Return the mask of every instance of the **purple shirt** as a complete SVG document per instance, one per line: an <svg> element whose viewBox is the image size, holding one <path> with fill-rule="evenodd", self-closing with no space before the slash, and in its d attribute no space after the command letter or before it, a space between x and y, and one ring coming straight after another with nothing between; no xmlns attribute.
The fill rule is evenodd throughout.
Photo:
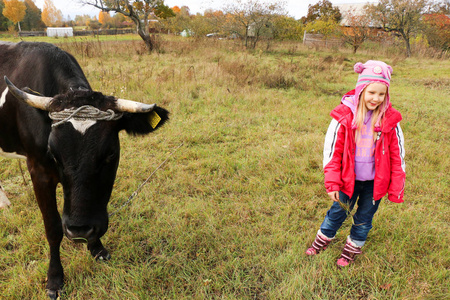
<svg viewBox="0 0 450 300"><path fill-rule="evenodd" d="M355 163L355 170L356 180L363 181L374 180L375 174L375 160L374 156L375 148L375 144L373 138L373 132L371 129L372 111L368 111L358 139L356 142Z"/></svg>

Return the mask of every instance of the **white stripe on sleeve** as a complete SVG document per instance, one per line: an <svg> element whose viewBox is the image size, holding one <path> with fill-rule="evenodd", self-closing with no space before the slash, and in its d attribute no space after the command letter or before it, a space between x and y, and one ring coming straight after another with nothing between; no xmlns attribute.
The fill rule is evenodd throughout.
<svg viewBox="0 0 450 300"><path fill-rule="evenodd" d="M400 124L397 124L396 129L396 133L398 140L399 152L400 150L401 164L402 169L405 173L406 168L405 159L405 154L404 141L404 137L403 132L400 126Z"/></svg>
<svg viewBox="0 0 450 300"><path fill-rule="evenodd" d="M330 162L333 156L335 150L335 146L337 138L337 134L341 125L337 120L333 119L332 120L328 128L325 139L323 156L323 169Z"/></svg>

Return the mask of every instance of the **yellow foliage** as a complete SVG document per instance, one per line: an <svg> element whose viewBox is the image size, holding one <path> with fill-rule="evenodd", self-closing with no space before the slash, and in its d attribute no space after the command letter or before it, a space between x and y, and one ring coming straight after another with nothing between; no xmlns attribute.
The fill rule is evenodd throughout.
<svg viewBox="0 0 450 300"><path fill-rule="evenodd" d="M53 0L45 0L44 5L41 16L42 21L44 22L46 26L58 26L62 24L62 20L63 18L61 10L58 10L54 5L52 1Z"/></svg>
<svg viewBox="0 0 450 300"><path fill-rule="evenodd" d="M21 21L22 21L25 16L26 7L24 3L18 0L4 0L4 4L3 15L8 19L15 24L16 24Z"/></svg>
<svg viewBox="0 0 450 300"><path fill-rule="evenodd" d="M172 6L172 11L176 14L180 12L181 12L181 10L178 6L174 6L173 8Z"/></svg>
<svg viewBox="0 0 450 300"><path fill-rule="evenodd" d="M109 12L107 12L101 11L99 14L98 21L103 25L104 25L108 22L111 17L110 18Z"/></svg>

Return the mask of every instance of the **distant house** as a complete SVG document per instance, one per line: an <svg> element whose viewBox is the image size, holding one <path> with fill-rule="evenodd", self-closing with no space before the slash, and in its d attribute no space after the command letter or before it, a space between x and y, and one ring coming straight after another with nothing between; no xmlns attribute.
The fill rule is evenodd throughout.
<svg viewBox="0 0 450 300"><path fill-rule="evenodd" d="M369 4L375 4L369 2L365 3L357 3L339 4L335 5L341 13L342 17L340 24L344 30L351 31L352 24L351 23L350 16L361 17L369 17L365 15L364 7ZM375 35L377 35L384 30L382 25L374 21L368 21L368 26Z"/></svg>
<svg viewBox="0 0 450 300"><path fill-rule="evenodd" d="M365 6L369 4L376 4L373 2L369 2L365 3L357 3L337 4L332 6L339 9L342 17L340 24L342 30L345 34L350 36L355 34L355 24L352 24L351 17L357 17L368 18L370 17L365 15ZM342 40L340 38L332 37L327 38L320 34L306 33L305 30L303 39L303 43L307 45L316 45L329 47L338 46L342 44ZM362 22L368 25L371 36L382 37L386 37L386 33L382 25L378 23L373 20L368 20L368 23Z"/></svg>
<svg viewBox="0 0 450 300"><path fill-rule="evenodd" d="M360 16L364 15L364 7L369 3L348 3L346 4L338 4L333 6L337 8L338 8L342 16L342 18L340 24L342 26L350 26L350 21L348 17L349 15Z"/></svg>
<svg viewBox="0 0 450 300"><path fill-rule="evenodd" d="M50 37L72 37L73 35L73 28L71 27L48 27L47 30L47 36Z"/></svg>

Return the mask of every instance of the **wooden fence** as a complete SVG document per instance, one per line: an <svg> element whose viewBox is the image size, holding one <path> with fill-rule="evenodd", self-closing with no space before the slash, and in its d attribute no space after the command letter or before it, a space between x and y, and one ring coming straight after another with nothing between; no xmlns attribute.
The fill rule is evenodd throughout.
<svg viewBox="0 0 450 300"><path fill-rule="evenodd" d="M337 38L327 38L322 34L314 34L306 33L306 31L305 31L303 39L303 44L308 45L326 47L338 47L343 45L343 43L341 39Z"/></svg>
<svg viewBox="0 0 450 300"><path fill-rule="evenodd" d="M112 35L129 34L136 33L136 30L132 29L101 29L97 30L91 30L73 31L73 35L76 36L86 36L105 35ZM47 36L46 31L21 31L20 33L19 31L19 36L23 37L36 36Z"/></svg>

